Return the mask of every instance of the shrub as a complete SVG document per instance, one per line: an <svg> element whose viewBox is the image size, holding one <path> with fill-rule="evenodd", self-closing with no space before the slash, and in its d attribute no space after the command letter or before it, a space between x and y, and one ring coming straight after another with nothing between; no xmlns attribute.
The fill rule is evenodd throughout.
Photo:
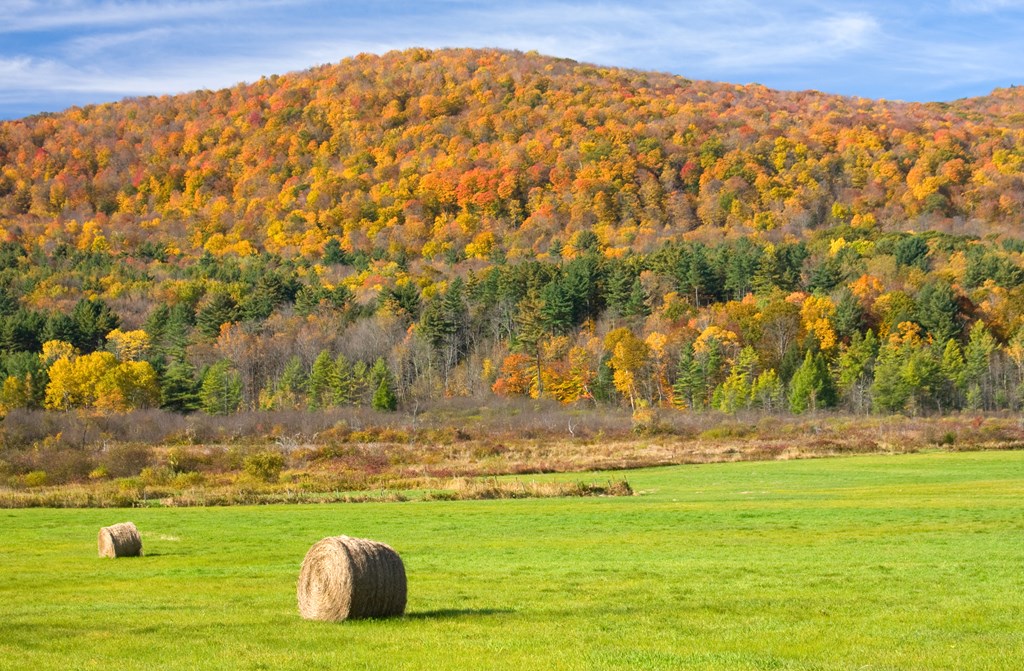
<svg viewBox="0 0 1024 671"><path fill-rule="evenodd" d="M23 481L26 487L37 487L47 485L48 477L46 472L42 470L35 470L27 473L23 476Z"/></svg>
<svg viewBox="0 0 1024 671"><path fill-rule="evenodd" d="M144 486L164 486L169 484L173 481L174 473L168 467L149 467L142 469L139 478Z"/></svg>
<svg viewBox="0 0 1024 671"><path fill-rule="evenodd" d="M204 454L196 450L180 446L176 446L167 451L166 458L166 464L176 473L188 473L198 471L205 465L209 463L210 459Z"/></svg>
<svg viewBox="0 0 1024 671"><path fill-rule="evenodd" d="M244 469L246 473L257 479L267 482L277 481L284 466L284 458L280 453L271 451L260 451L252 454L245 458L244 463Z"/></svg>
<svg viewBox="0 0 1024 671"><path fill-rule="evenodd" d="M185 472L177 474L172 483L174 487L181 489L193 488L201 486L205 483L205 478L201 473L195 472Z"/></svg>
<svg viewBox="0 0 1024 671"><path fill-rule="evenodd" d="M153 455L150 448L142 445L124 444L117 444L104 451L99 458L100 466L105 469L110 477L118 478L138 475L144 468L151 465L153 461Z"/></svg>

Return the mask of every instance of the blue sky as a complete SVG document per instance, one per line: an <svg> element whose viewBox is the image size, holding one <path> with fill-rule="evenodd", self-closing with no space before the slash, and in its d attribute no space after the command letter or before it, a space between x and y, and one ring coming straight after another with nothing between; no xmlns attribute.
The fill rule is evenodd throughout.
<svg viewBox="0 0 1024 671"><path fill-rule="evenodd" d="M1024 83L1024 0L873 0L842 2L819 0L613 0L593 2L520 0L428 0L389 2L336 0L169 0L165 1L75 0L0 0L0 119L137 95L171 93L226 86L335 61L362 52L380 53L409 47L488 46L525 50L601 64L664 71L692 78L742 83L757 82L779 89L815 89L842 94L905 100L946 100L988 93L993 87Z"/></svg>

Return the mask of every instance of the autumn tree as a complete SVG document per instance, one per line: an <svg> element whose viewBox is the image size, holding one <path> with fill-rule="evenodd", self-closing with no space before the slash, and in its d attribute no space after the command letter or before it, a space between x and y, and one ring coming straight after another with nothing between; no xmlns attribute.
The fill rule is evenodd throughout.
<svg viewBox="0 0 1024 671"><path fill-rule="evenodd" d="M637 408L638 401L647 400L638 398L637 389L638 379L645 367L649 363L650 348L646 343L635 336L628 328L623 327L609 332L604 341L604 348L612 354L608 364L614 373L614 386L622 394L627 397L633 410Z"/></svg>

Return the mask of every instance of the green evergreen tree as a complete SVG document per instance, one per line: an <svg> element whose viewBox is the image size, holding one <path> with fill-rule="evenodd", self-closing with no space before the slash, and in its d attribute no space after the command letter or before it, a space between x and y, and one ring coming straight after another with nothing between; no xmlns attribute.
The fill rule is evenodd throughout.
<svg viewBox="0 0 1024 671"><path fill-rule="evenodd" d="M614 372L609 364L612 354L606 352L602 357L597 369L597 376L591 386L591 391L595 401L603 403L616 403L618 400L618 393L614 384Z"/></svg>
<svg viewBox="0 0 1024 671"><path fill-rule="evenodd" d="M216 339L220 334L222 325L235 322L239 316L239 310L236 302L226 290L221 289L213 292L199 309L196 315L196 324L198 332L203 336L210 339Z"/></svg>
<svg viewBox="0 0 1024 671"><path fill-rule="evenodd" d="M759 267L763 253L762 248L747 238L740 238L727 249L724 288L728 296L735 300L740 300L753 289L753 280Z"/></svg>
<svg viewBox="0 0 1024 671"><path fill-rule="evenodd" d="M769 412L776 412L782 408L785 398L784 387L780 378L774 369L769 369L761 373L755 380L751 389L751 400L754 407L761 408Z"/></svg>
<svg viewBox="0 0 1024 671"><path fill-rule="evenodd" d="M601 297L603 278L598 258L595 254L589 253L574 259L566 266L562 281L562 285L572 305L572 324L581 324L584 320L598 318L603 307Z"/></svg>
<svg viewBox="0 0 1024 671"><path fill-rule="evenodd" d="M193 367L185 361L176 359L171 361L160 377L161 407L165 409L180 413L188 413L198 410L202 405L200 398L198 385L195 379L195 372Z"/></svg>
<svg viewBox="0 0 1024 671"><path fill-rule="evenodd" d="M531 291L517 306L516 325L516 337L515 348L532 358L534 366L533 374L537 382L538 395L542 396L544 392L541 375L542 363L542 346L546 333L546 326L543 315L543 302L535 292Z"/></svg>
<svg viewBox="0 0 1024 671"><path fill-rule="evenodd" d="M903 358L900 346L890 341L880 348L874 371L874 378L871 390L873 404L876 410L887 412L898 412L904 409L912 393L903 374Z"/></svg>
<svg viewBox="0 0 1024 671"><path fill-rule="evenodd" d="M716 338L709 338L705 343L704 351L696 352L695 356L698 367L698 393L695 399L696 407L706 407L713 399L713 391L718 385L722 379L726 359L722 343Z"/></svg>
<svg viewBox="0 0 1024 671"><path fill-rule="evenodd" d="M870 409L870 389L874 376L874 366L878 351L878 339L870 328L862 336L859 332L854 333L848 346L844 347L837 360L837 371L838 391L843 399L854 412L865 412Z"/></svg>
<svg viewBox="0 0 1024 671"><path fill-rule="evenodd" d="M201 409L208 414L215 415L226 415L235 412L241 406L242 390L241 378L228 359L222 359L211 366L204 374L199 394Z"/></svg>
<svg viewBox="0 0 1024 671"><path fill-rule="evenodd" d="M324 247L323 260L325 264L335 264L344 265L352 263L349 256L343 249L339 241L335 238L331 238L326 243Z"/></svg>
<svg viewBox="0 0 1024 671"><path fill-rule="evenodd" d="M843 341L847 341L862 333L865 325L864 312L860 302L849 289L844 287L838 294L838 298L835 302L836 307L831 322L838 337Z"/></svg>
<svg viewBox="0 0 1024 671"><path fill-rule="evenodd" d="M971 409L989 409L994 408L991 377L989 373L992 357L997 347L996 341L982 321L978 319L971 328L967 344L964 350L964 358L965 362L961 385L970 397L968 405Z"/></svg>
<svg viewBox="0 0 1024 671"><path fill-rule="evenodd" d="M349 405L354 403L354 391L353 368L347 357L340 353L335 360L335 386L333 390L333 401L335 405L340 406Z"/></svg>
<svg viewBox="0 0 1024 671"><path fill-rule="evenodd" d="M702 395L704 390L701 366L694 355L692 342L682 348L676 369L675 379L673 385L673 403L676 407L694 410L699 409L703 402Z"/></svg>
<svg viewBox="0 0 1024 671"><path fill-rule="evenodd" d="M71 314L75 327L74 338L69 341L85 354L101 349L105 343L107 334L118 327L120 323L120 319L110 308L106 303L99 299L83 299L76 304Z"/></svg>
<svg viewBox="0 0 1024 671"><path fill-rule="evenodd" d="M926 410L939 407L943 379L942 374L940 357L936 355L934 348L923 345L909 347L904 359L901 373L910 392L909 402L906 407L914 414Z"/></svg>
<svg viewBox="0 0 1024 671"><path fill-rule="evenodd" d="M624 314L626 305L629 300L634 282L637 278L628 265L621 260L617 259L612 263L606 286L605 299L608 309L620 316Z"/></svg>
<svg viewBox="0 0 1024 671"><path fill-rule="evenodd" d="M926 271L928 267L928 262L927 258L929 251L927 241L923 237L915 235L907 235L899 240L894 247L894 255L897 263L901 266L911 266L919 268Z"/></svg>
<svg viewBox="0 0 1024 671"><path fill-rule="evenodd" d="M959 314L959 306L956 293L948 283L943 281L933 281L925 285L917 295L917 316L920 323L933 337L936 342L944 343L951 339L959 337L962 329L962 324Z"/></svg>
<svg viewBox="0 0 1024 671"><path fill-rule="evenodd" d="M651 311L650 306L650 298L639 277L634 280L628 299L622 309L622 313L625 318L640 321L649 315Z"/></svg>
<svg viewBox="0 0 1024 671"><path fill-rule="evenodd" d="M428 303L423 311L418 332L425 337L435 353L435 360L442 375L444 388L448 389L451 373L469 350L469 317L465 299L464 284L461 278L455 278L445 292Z"/></svg>
<svg viewBox="0 0 1024 671"><path fill-rule="evenodd" d="M369 395L373 390L369 385L369 378L370 368L364 361L358 360L352 365L352 393L353 403L357 405L364 405L368 404L370 400Z"/></svg>
<svg viewBox="0 0 1024 671"><path fill-rule="evenodd" d="M754 376L754 370L758 362L756 351L752 347L748 346L742 349L727 378L716 390L715 407L724 412L733 414L742 409L748 408L751 403L751 395Z"/></svg>
<svg viewBox="0 0 1024 671"><path fill-rule="evenodd" d="M385 365L386 374L379 377L379 381L373 396L371 404L374 409L380 411L393 411L397 409L397 398L394 387L394 382L393 377Z"/></svg>
<svg viewBox="0 0 1024 671"><path fill-rule="evenodd" d="M824 357L821 352L813 353L807 350L803 363L794 374L790 384L790 410L796 414L831 407L835 404L836 398L835 388Z"/></svg>
<svg viewBox="0 0 1024 671"><path fill-rule="evenodd" d="M540 313L545 330L553 334L560 334L568 332L573 327L573 303L559 280L554 280L542 288L540 295L541 300Z"/></svg>
<svg viewBox="0 0 1024 671"><path fill-rule="evenodd" d="M956 340L951 339L946 342L943 352L940 367L943 378L942 387L944 391L941 395L942 403L948 409L962 406L965 363L961 348Z"/></svg>
<svg viewBox="0 0 1024 671"><path fill-rule="evenodd" d="M322 350L315 360L306 383L307 405L310 410L331 407L334 403L336 392L339 386L339 380L335 360L328 351Z"/></svg>

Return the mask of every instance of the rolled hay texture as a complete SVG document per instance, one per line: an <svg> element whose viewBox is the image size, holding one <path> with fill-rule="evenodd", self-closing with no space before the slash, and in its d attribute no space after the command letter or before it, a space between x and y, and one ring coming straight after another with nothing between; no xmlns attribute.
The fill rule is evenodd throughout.
<svg viewBox="0 0 1024 671"><path fill-rule="evenodd" d="M101 528L98 535L98 552L100 557L106 557L115 558L119 557L140 556L142 552L142 542L140 534L132 521Z"/></svg>
<svg viewBox="0 0 1024 671"><path fill-rule="evenodd" d="M400 557L390 546L376 541L345 536L326 537L313 545L304 558L299 575L297 591L299 609L303 618L312 620L341 621L348 619L392 617L404 614L407 597L407 584L404 566Z"/></svg>

